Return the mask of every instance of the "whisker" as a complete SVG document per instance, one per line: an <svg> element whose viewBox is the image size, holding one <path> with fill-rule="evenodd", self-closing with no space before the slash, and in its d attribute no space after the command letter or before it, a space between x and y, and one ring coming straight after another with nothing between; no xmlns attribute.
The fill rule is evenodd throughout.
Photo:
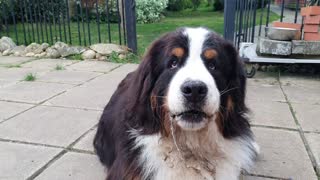
<svg viewBox="0 0 320 180"><path fill-rule="evenodd" d="M232 90L240 88L238 87L233 87L235 88L231 88L225 91L222 91L220 95L221 96L226 93Z"/></svg>

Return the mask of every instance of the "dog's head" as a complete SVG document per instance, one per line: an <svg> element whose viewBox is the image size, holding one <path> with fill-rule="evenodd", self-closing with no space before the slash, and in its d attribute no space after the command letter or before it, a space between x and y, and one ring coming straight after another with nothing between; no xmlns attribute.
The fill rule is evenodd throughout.
<svg viewBox="0 0 320 180"><path fill-rule="evenodd" d="M129 110L133 113L130 118L135 119L133 125L143 129L146 132L152 133L158 131L165 132L168 128L168 123L173 123L180 127L183 131L195 131L200 130L206 127L210 121L216 121L221 132L226 137L231 137L239 135L248 125L244 115L246 108L244 103L245 91L245 76L235 48L228 42L215 33L203 28L181 28L174 32L168 33L157 40L152 44L130 83L131 83L130 90L132 92L130 96L130 106Z"/></svg>

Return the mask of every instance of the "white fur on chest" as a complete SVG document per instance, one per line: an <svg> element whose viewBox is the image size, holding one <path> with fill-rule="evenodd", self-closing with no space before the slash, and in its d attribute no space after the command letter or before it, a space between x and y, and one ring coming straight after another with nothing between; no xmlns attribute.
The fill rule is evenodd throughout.
<svg viewBox="0 0 320 180"><path fill-rule="evenodd" d="M141 147L140 163L143 167L143 178L145 179L151 176L153 180L192 180L196 179L203 180L222 180L226 179L230 180L237 179L242 168L246 169L252 164L252 160L255 153L254 148L255 143L248 139L225 140L219 132L215 122L213 121L208 124L208 129L204 132L199 133L195 132L184 132L176 136L177 148L172 138L161 137L161 134L151 135L139 135L137 131L131 134L136 137L136 147Z"/></svg>

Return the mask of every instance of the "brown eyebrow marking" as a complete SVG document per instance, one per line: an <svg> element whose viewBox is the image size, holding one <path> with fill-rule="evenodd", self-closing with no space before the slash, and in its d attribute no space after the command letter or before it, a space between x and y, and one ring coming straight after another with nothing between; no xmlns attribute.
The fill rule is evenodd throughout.
<svg viewBox="0 0 320 180"><path fill-rule="evenodd" d="M218 54L216 50L212 49L208 49L204 51L204 57L207 59L212 59L216 57L217 57Z"/></svg>
<svg viewBox="0 0 320 180"><path fill-rule="evenodd" d="M172 50L172 54L179 58L183 57L184 53L184 49L180 47L177 47Z"/></svg>

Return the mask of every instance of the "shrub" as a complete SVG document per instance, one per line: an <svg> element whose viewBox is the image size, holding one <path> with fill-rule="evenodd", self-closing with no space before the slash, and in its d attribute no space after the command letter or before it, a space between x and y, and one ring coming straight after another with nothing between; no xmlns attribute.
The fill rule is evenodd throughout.
<svg viewBox="0 0 320 180"><path fill-rule="evenodd" d="M213 7L214 11L220 11L224 9L224 1L222 0L214 0Z"/></svg>
<svg viewBox="0 0 320 180"><path fill-rule="evenodd" d="M192 8L192 2L189 0L169 0L167 9L170 11L180 11L188 8Z"/></svg>
<svg viewBox="0 0 320 180"><path fill-rule="evenodd" d="M137 22L140 23L150 23L154 22L159 21L165 8L166 8L168 4L168 0L136 0L136 6Z"/></svg>
<svg viewBox="0 0 320 180"><path fill-rule="evenodd" d="M191 0L192 4L193 10L196 10L200 5L201 4L201 0Z"/></svg>
<svg viewBox="0 0 320 180"><path fill-rule="evenodd" d="M224 0L214 0L213 7L213 8L215 11L219 11L224 9ZM263 3L263 7L266 7L269 0L256 0L258 1L251 1L251 3L255 3L254 2L256 3L257 10L258 9L262 8L262 1ZM251 6L250 4L249 6Z"/></svg>

